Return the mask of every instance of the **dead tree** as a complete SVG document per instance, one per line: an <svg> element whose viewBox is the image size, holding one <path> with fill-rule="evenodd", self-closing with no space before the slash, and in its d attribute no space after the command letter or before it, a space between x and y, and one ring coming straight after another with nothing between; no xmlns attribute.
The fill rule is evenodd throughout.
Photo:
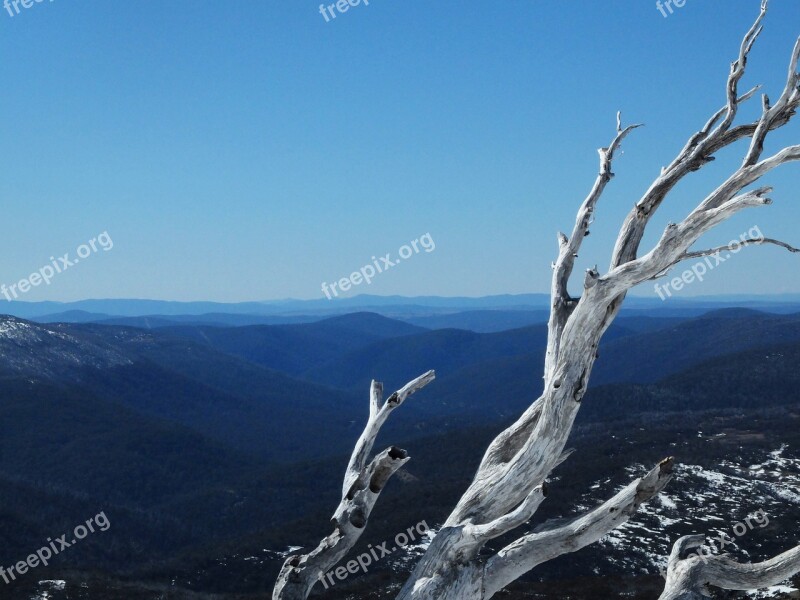
<svg viewBox="0 0 800 600"><path fill-rule="evenodd" d="M378 497L391 476L409 460L407 452L397 447L390 447L370 460L370 455L380 430L392 412L404 402L406 398L424 387L435 378L435 372L429 371L407 384L384 401L382 384L373 380L371 386L368 422L353 451L345 474L342 492L342 499L333 516L334 531L309 554L290 556L284 564L273 591L273 598L277 600L305 600L313 587L326 572L338 564L353 547L361 535Z"/></svg>
<svg viewBox="0 0 800 600"><path fill-rule="evenodd" d="M622 126L618 113L616 134L609 146L599 149L599 174L579 209L571 235L558 234L558 255L553 265L547 348L544 370L544 392L515 423L499 434L487 449L473 480L398 595L398 600L486 600L539 564L593 543L628 519L642 503L660 491L671 477L672 459L667 459L597 508L566 522L546 523L487 557L483 552L487 543L520 527L533 517L546 493L545 481L553 469L567 457L566 443L587 388L601 338L619 312L628 290L639 284L662 276L683 260L714 255L728 247L691 250L701 236L745 209L769 206L771 187L747 189L778 166L800 159L800 145L790 146L764 158L764 143L770 131L788 124L800 103L799 38L792 52L785 88L773 104L764 93L761 117L753 123L734 125L739 105L754 96L759 87L740 95L738 87L754 44L761 31L768 4L764 1L756 21L745 36L727 79L725 104L695 133L634 205L620 229L608 270L588 269L583 278L581 296L573 297L568 290L576 259L607 184L613 179L612 161L624 138L639 125ZM386 480L405 460L405 453L390 452L374 459L384 466L378 485L367 487L375 462L366 467L363 435L345 479L342 503L334 516L337 530L310 554L288 558L273 594L273 600L304 599L316 579L343 556L363 530L371 507ZM700 586L707 584L740 590L785 577L799 570L798 548L760 565L738 565L720 558L699 566L681 557L686 540L675 545L664 598L693 598ZM651 219L677 183L715 159L716 153L742 139L748 142L742 163L681 222L668 224L657 243L643 254L639 248ZM798 249L772 238L745 239L740 245L775 244L796 253ZM377 385L373 384L373 412Z"/></svg>
<svg viewBox="0 0 800 600"><path fill-rule="evenodd" d="M744 591L770 587L783 581L800 571L800 545L769 560L754 564L740 564L725 556L711 556L698 551L687 557L687 553L701 547L705 538L700 536L686 536L678 540L674 546L669 559L665 589L658 600L701 600L709 596L709 587L716 587L727 590L737 590Z"/></svg>

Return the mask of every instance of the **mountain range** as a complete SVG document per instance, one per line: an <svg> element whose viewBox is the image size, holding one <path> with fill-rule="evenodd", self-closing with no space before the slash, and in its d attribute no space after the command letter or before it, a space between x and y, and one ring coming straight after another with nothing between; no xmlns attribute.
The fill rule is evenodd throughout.
<svg viewBox="0 0 800 600"><path fill-rule="evenodd" d="M310 544L324 535L348 454L366 419L369 379L381 379L391 390L433 367L438 379L394 414L378 444L403 444L414 458L382 497L369 529L372 542L425 518L439 523L467 483L488 441L538 396L546 330L541 322L503 329L514 310L497 310L494 326L488 310L446 317L477 319L479 331L455 328L426 316L426 325L364 311L295 323L230 325L172 321L151 327L94 322L37 322L13 316L0 317L0 419L6 424L0 445L0 564L11 564L52 537L104 509L113 525L105 535L88 539L40 574L76 586L98 586L92 600L115 596L124 585L130 597L155 598L169 588L178 597L216 593L228 599L263 594L289 546ZM798 456L798 360L800 356L800 313L780 314L728 307L697 316L624 313L607 333L573 438L579 453L557 473L554 507L591 504L664 455L682 452L686 482L676 484L674 503L714 494L710 472L754 482L765 478L724 466L723 459L741 461L740 470L781 451L779 465L769 467L789 482ZM647 527L667 537L638 548L633 565L621 564L623 555L604 545L577 556L568 569L556 564L535 578L539 585L574 572L591 579L594 568L619 576L654 571L653 557L677 531L702 525L703 506L693 508L698 518L683 519L666 500ZM800 519L794 496L785 496L777 474L771 484L771 511ZM401 578L409 563L400 559L374 575ZM750 552L765 552L788 539L779 534ZM370 585L368 577L340 590L344 597ZM16 587L32 595L41 593L27 580ZM620 537L617 543L637 544L641 534ZM732 508L714 499L716 509ZM61 598L55 588L47 598Z"/></svg>

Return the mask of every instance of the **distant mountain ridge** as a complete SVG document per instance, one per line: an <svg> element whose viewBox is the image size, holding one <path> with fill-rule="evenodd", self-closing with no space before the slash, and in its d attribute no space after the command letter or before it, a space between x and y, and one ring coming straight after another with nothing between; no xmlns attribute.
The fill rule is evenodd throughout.
<svg viewBox="0 0 800 600"><path fill-rule="evenodd" d="M540 320L549 308L549 294L507 294L481 297L449 297L427 296L414 297L361 295L333 300L321 299L230 303L196 301L186 302L137 299L93 299L70 302L29 302L0 300L0 313L7 313L22 318L48 321L61 320L71 322L99 321L112 319L146 317L168 321L180 320L184 322L231 325L284 323L356 312L374 312L393 318L407 319L416 324L432 328L441 326L413 320L442 315L480 311L533 311ZM660 316L695 316L715 309L738 306L779 313L800 312L800 294L743 296L674 297L665 302L654 296L628 296L623 311L644 311L656 313ZM533 324L516 321L515 325ZM463 322L449 325L463 327Z"/></svg>

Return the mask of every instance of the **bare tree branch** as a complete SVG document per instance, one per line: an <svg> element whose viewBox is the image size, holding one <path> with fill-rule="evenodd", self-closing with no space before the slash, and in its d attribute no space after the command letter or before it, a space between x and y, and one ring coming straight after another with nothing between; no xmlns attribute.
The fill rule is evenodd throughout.
<svg viewBox="0 0 800 600"><path fill-rule="evenodd" d="M752 564L741 564L724 555L715 556L701 549L705 539L702 535L681 537L675 544L669 558L665 588L658 600L699 600L710 595L709 588L713 586L721 589L745 591L769 587L777 584L800 572L800 545L766 561Z"/></svg>
<svg viewBox="0 0 800 600"><path fill-rule="evenodd" d="M650 278L651 280L658 279L664 276L676 265L687 260L719 255L724 252L737 252L744 247L756 245L775 245L783 248L793 253L799 253L800 249L794 247L787 243L775 239L762 237L760 238L751 238L733 242L727 245L719 246L714 248L698 251L686 252L665 269Z"/></svg>
<svg viewBox="0 0 800 600"><path fill-rule="evenodd" d="M765 138L770 130L774 121L781 117L790 106L796 105L798 96L798 83L800 76L797 71L800 54L800 37L796 43L791 57L786 85L778 101L771 108L768 96L764 94L762 101L763 114L756 127L750 146L742 164L745 166L754 165L761 155Z"/></svg>
<svg viewBox="0 0 800 600"><path fill-rule="evenodd" d="M472 481L398 595L398 600L484 600L539 563L593 542L631 516L642 501L657 493L668 481L672 463L670 459L595 510L566 523L552 524L523 537L487 560L480 554L487 541L514 530L533 517L544 497L547 476L566 456L565 448L588 385L601 338L615 319L630 288L662 274L677 262L727 248L693 251L689 250L707 232L747 208L769 205L768 186L748 191L748 187L779 166L800 160L800 146L790 146L762 159L764 142L769 133L789 122L800 105L798 66L800 40L792 52L786 86L774 105L763 95L761 116L755 123L733 126L740 104L755 95L757 87L741 95L738 90L750 52L761 32L768 3L763 0L758 16L744 37L727 79L724 107L712 115L636 202L620 229L606 274L594 267L585 271L581 296L573 299L568 290L577 255L593 220L600 197L613 175L612 160L622 141L638 124L623 128L618 113L616 134L609 147L599 149L600 169L591 190L579 208L571 237L559 233L559 248L551 284L551 302L543 393L516 421L499 434L489 446ZM337 512L337 529L315 553L288 561L281 578L311 576L311 586L323 563L330 564L341 548L350 547L367 521L347 502L362 493L362 505L372 508L366 499L376 472L383 483L400 465L382 460L365 465L376 435L394 402L398 404L406 397L400 391L381 406L381 390L372 384L369 422L354 452L345 480L343 505ZM639 247L652 216L678 183L713 160L716 152L747 137L751 140L739 167L678 224L670 224L650 251L639 257ZM796 252L794 246L773 239L745 240L744 245L771 243ZM673 579L693 564L682 558L674 560ZM274 595L274 600L301 598L305 596ZM417 382L426 383L424 377L406 386L411 394ZM392 460L406 461L404 453ZM338 536L347 538L340 546Z"/></svg>
<svg viewBox="0 0 800 600"><path fill-rule="evenodd" d="M683 256L681 260L700 258L719 254L725 251L735 251L742 247L753 245L761 245L768 244L782 247L793 253L800 252L800 249L794 247L787 243L770 238L751 238L726 245L700 251L687 252Z"/></svg>
<svg viewBox="0 0 800 600"><path fill-rule="evenodd" d="M435 371L429 371L410 382L394 393L382 405L383 384L373 380L370 389L370 414L367 424L354 449L345 475L342 493L345 495L352 485L359 477L363 471L368 457L371 452L379 432L391 413L405 401L407 397L424 387L435 378Z"/></svg>
<svg viewBox="0 0 800 600"><path fill-rule="evenodd" d="M800 545L789 550L769 560L763 562L750 564L740 564L725 556L717 557L706 565L705 572L710 584L716 587L729 590L751 590L774 586L800 572Z"/></svg>
<svg viewBox="0 0 800 600"><path fill-rule="evenodd" d="M520 506L513 511L491 522L484 525L479 525L469 526L469 534L481 542L485 542L501 536L521 526L532 518L541 503L545 499L547 492L547 487L545 483L533 489Z"/></svg>
<svg viewBox="0 0 800 600"><path fill-rule="evenodd" d="M611 268L617 267L635 258L646 228L654 213L675 185L691 172L698 170L713 159L714 153L742 138L760 135L759 124L730 129L738 110L739 103L753 95L754 89L738 98L738 85L745 72L748 55L762 30L761 24L767 12L767 2L763 1L757 18L743 39L737 60L732 64L726 87L727 103L722 115L717 113L701 131L693 136L681 152L653 183L625 220L613 252ZM786 123L793 116L800 98L790 91L787 102L771 114L763 134ZM723 120L712 130L708 131L710 125L717 122L721 116ZM792 77L790 76L785 92L792 88ZM797 63L793 59L790 64L794 63L795 71Z"/></svg>
<svg viewBox="0 0 800 600"><path fill-rule="evenodd" d="M742 41L737 60L733 63L726 88L726 103L687 144L677 158L660 174L633 209L620 230L608 274L601 275L596 267L585 272L583 295L575 302L567 291L576 253L592 219L598 199L611 175L610 164L601 148L601 169L595 184L578 212L572 238L559 234L559 255L554 265L547 359L544 374L544 393L525 413L490 444L473 481L445 523L447 534L437 536L398 598L402 600L429 600L441 598L453 587L464 584L458 570L474 558L472 552L466 555L457 551L464 548L466 525L494 524L515 511L555 467L563 451L586 389L601 337L613 321L629 288L661 273L687 253L703 234L746 208L767 205L770 188L742 191L777 166L800 159L800 149L791 146L768 158L742 166L680 223L670 225L652 250L640 258L635 258L644 232L655 210L680 180L712 161L714 152L745 137L760 136L790 121L800 100L793 90L786 93L787 100L754 125L732 127L740 103L755 95L755 88L739 97L738 84L744 74L748 55L760 33L767 6L765 2L756 20ZM618 125L617 139L623 129Z"/></svg>
<svg viewBox="0 0 800 600"><path fill-rule="evenodd" d="M507 515L484 526L467 525L452 527L445 526L434 539L444 539L446 543L431 546L435 551L437 569L415 574L401 591L398 598L418 597L442 600L490 599L504 587L537 565L562 555L576 551L598 540L629 519L636 513L640 505L661 492L671 478L674 461L670 458L663 461L644 477L633 482L609 500L591 511L572 518L547 522L529 534L512 543L488 558L478 556L478 552L484 543L516 528L526 522L542 501L546 491L540 486L534 489L519 507Z"/></svg>
<svg viewBox="0 0 800 600"><path fill-rule="evenodd" d="M613 178L612 165L614 155L627 135L643 124L636 124L621 128L621 113L617 112L617 134L609 146L598 150L600 161L599 172L587 197L579 208L571 236L568 239L564 233L558 233L559 251L558 256L553 266L554 270L551 287L552 304L548 328L548 345L546 353L545 377L550 374L558 358L559 345L564 325L576 303L569 295L568 284L584 238L589 235L589 227L593 221L596 206L608 182Z"/></svg>
<svg viewBox="0 0 800 600"><path fill-rule="evenodd" d="M485 590L487 599L535 567L564 554L574 552L597 541L630 519L637 511L640 505L661 492L671 479L673 470L673 458L664 460L645 476L631 483L612 498L589 512L567 520L544 524L532 533L517 540L500 551L486 563Z"/></svg>
<svg viewBox="0 0 800 600"><path fill-rule="evenodd" d="M375 503L391 476L409 460L406 451L392 446L367 462L381 428L391 413L405 401L407 397L424 387L436 377L434 371L429 371L408 383L382 403L382 383L372 381L370 392L370 412L368 422L354 449L346 471L341 501L332 518L334 530L309 554L290 556L284 563L273 591L272 600L305 600L313 587L323 575L341 561L357 542L364 530Z"/></svg>

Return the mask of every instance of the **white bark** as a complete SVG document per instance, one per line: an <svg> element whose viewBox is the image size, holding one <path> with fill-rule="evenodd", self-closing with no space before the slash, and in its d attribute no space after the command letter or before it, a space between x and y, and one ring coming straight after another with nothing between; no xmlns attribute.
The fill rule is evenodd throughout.
<svg viewBox="0 0 800 600"><path fill-rule="evenodd" d="M577 253L595 215L599 197L613 174L611 167L615 149L635 126L622 129L618 115L617 134L608 148L600 148L600 174L580 208L571 238L559 233L559 255L553 265L552 300L544 378L545 387L542 395L515 423L496 438L487 451L473 481L444 525L448 535L438 535L397 598L401 600L438 600L451 597L484 599L539 562L521 560L502 570L508 577L491 576L481 566L480 547L469 546L465 554L463 531L467 526L497 522L516 509L533 489L542 484L559 461L588 384L600 339L618 313L627 291L646 280L661 276L675 264L698 254L689 249L705 233L745 208L768 205L768 187L749 192L744 189L783 163L800 160L800 146L792 146L762 160L763 142L768 132L789 122L800 102L797 69L800 39L792 52L786 86L778 102L772 108L765 98L762 117L754 124L732 127L739 105L754 95L756 88L739 97L738 83L744 74L747 57L761 31L761 23L767 11L765 2L757 19L745 37L731 69L726 90L726 103L688 142L672 163L665 167L625 220L614 248L610 271L601 275L597 268L587 270L580 299L571 298L567 289ZM683 178L712 161L714 153L740 139L751 139L743 164L679 224L670 224L655 247L638 259L639 246L650 219L671 190ZM553 558L572 550L568 546L550 545L535 535L521 538L514 547L514 556ZM794 251L793 246L768 238L759 243L774 243ZM510 565L498 555L486 564Z"/></svg>
<svg viewBox="0 0 800 600"><path fill-rule="evenodd" d="M484 598L488 598L539 565L559 556L576 551L599 540L607 534L629 520L636 512L640 505L662 491L672 477L673 459L669 458L663 461L642 478L633 482L612 498L586 514L560 522L546 523L503 549L488 561L486 566Z"/></svg>
<svg viewBox="0 0 800 600"><path fill-rule="evenodd" d="M763 159L763 143L769 132L788 123L800 103L800 77L797 72L800 39L793 49L785 88L773 106L764 95L762 115L755 123L733 126L740 103L752 98L758 87L739 96L738 85L745 72L747 58L761 30L767 7L765 1L755 22L745 36L726 83L726 102L687 143L675 159L662 171L625 219L614 247L609 270L602 275L596 267L585 272L580 298L570 296L568 289L577 256L597 210L604 189L613 176L612 163L619 145L638 124L623 128L618 114L616 134L609 146L599 149L600 164L598 176L578 212L571 238L560 232L551 288L551 309L544 374L544 391L525 413L490 444L473 480L399 594L398 600L485 600L538 564L592 543L629 518L641 503L660 491L669 479L671 460L665 462L594 511L559 526L545 525L488 558L481 553L488 541L517 529L534 516L545 495L545 481L553 469L566 457L565 447L586 390L601 338L618 313L628 291L639 283L662 276L680 261L712 253L716 250L691 251L692 246L707 232L744 209L769 205L769 186L749 191L745 189L779 166L800 159L800 146L791 146ZM670 224L654 247L639 257L639 248L649 221L677 183L713 160L715 153L741 139L750 139L742 164L680 223ZM743 245L772 244L797 252L791 245L769 238L748 241ZM288 566L302 572L302 565Z"/></svg>
<svg viewBox="0 0 800 600"><path fill-rule="evenodd" d="M659 600L699 600L708 596L710 587L743 591L759 589L777 585L800 571L800 545L764 562L752 564L740 564L725 556L714 556L701 548L706 538L700 535L680 538L675 544L669 559L665 588Z"/></svg>
<svg viewBox="0 0 800 600"><path fill-rule="evenodd" d="M382 397L383 389L381 383L373 381L370 390L370 412L367 424L354 449L345 474L341 501L334 514L332 520L335 529L310 553L291 556L284 563L273 591L272 600L305 600L313 587L325 573L338 564L357 542L364 530L374 505L391 476L410 459L405 450L392 447L380 453L370 461L369 457L381 428L392 412L404 402L410 395L423 388L435 378L435 372L429 371L405 385L383 402Z"/></svg>

